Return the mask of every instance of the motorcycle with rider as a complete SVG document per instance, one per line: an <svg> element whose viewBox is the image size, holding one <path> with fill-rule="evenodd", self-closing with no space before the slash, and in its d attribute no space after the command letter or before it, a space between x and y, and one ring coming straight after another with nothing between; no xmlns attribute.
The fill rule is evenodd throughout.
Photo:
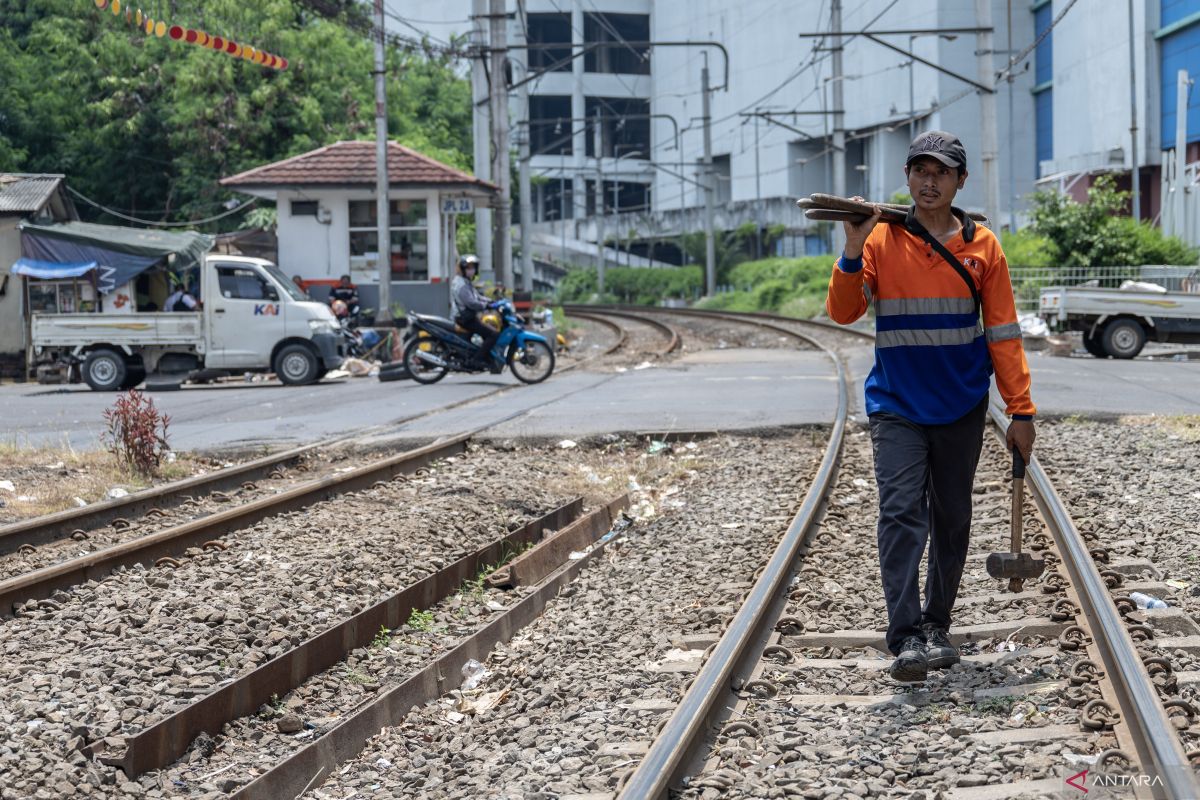
<svg viewBox="0 0 1200 800"><path fill-rule="evenodd" d="M413 379L420 383L434 383L451 371L500 373L507 365L518 379L526 383L537 383L549 377L555 366L554 350L548 340L540 334L525 330L523 322L508 299L491 300L477 289L474 282L479 270L479 259L473 255L464 255L458 262L458 273L451 283L451 296L454 312L454 319L410 313L409 318L410 337L404 350L403 363Z"/></svg>

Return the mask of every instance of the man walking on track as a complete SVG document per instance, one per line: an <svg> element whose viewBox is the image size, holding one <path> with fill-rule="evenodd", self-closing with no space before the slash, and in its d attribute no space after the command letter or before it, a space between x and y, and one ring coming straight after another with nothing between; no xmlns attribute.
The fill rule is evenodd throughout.
<svg viewBox="0 0 1200 800"><path fill-rule="evenodd" d="M888 617L887 646L895 656L890 675L900 682L924 681L929 668L947 668L960 660L949 638L951 615L966 559L970 533L973 481L980 454L992 371L1011 420L1006 439L1028 463L1035 438L1030 374L1024 354L1007 263L997 238L951 204L967 178L965 149L958 138L944 131L928 131L911 142L905 169L913 202L904 224L879 224L879 213L859 224L845 223L846 246L833 271L826 304L830 318L843 325L857 320L874 303L877 332L875 362L865 387L879 498L877 539ZM929 540L924 607L921 602L917 573Z"/></svg>

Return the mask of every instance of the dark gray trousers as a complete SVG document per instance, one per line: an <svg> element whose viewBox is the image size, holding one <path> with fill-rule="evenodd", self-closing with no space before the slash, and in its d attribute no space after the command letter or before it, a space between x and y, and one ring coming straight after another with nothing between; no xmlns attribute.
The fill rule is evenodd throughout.
<svg viewBox="0 0 1200 800"><path fill-rule="evenodd" d="M948 629L968 550L974 477L980 456L988 399L986 395L976 407L957 421L943 425L921 425L883 411L869 416L879 499L877 538L883 587L888 613L887 646L896 655L906 636L923 636L922 624L934 624ZM925 604L922 610L918 580L920 563L928 540L930 541L925 589Z"/></svg>

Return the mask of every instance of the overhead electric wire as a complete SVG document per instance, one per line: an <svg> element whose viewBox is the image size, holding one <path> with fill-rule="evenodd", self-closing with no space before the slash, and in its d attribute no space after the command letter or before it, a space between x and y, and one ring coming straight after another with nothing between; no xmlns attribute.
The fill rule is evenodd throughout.
<svg viewBox="0 0 1200 800"><path fill-rule="evenodd" d="M66 186L67 191L84 202L108 214L127 221L154 227L173 228L194 227L217 221L242 211L258 202L258 198L253 198L219 215L203 219L176 223L147 220L129 215L103 205L87 197L70 186Z"/></svg>

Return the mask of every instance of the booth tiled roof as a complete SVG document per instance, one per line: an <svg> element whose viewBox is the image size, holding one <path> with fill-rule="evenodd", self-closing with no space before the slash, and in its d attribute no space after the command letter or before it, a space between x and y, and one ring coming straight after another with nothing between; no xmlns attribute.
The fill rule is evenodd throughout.
<svg viewBox="0 0 1200 800"><path fill-rule="evenodd" d="M374 186L376 179L375 143L371 141L342 141L281 161L261 166L221 180L221 185L232 188L247 187L332 185L351 186ZM389 142L387 163L389 183L394 186L402 185L474 187L494 193L494 185L394 142Z"/></svg>

